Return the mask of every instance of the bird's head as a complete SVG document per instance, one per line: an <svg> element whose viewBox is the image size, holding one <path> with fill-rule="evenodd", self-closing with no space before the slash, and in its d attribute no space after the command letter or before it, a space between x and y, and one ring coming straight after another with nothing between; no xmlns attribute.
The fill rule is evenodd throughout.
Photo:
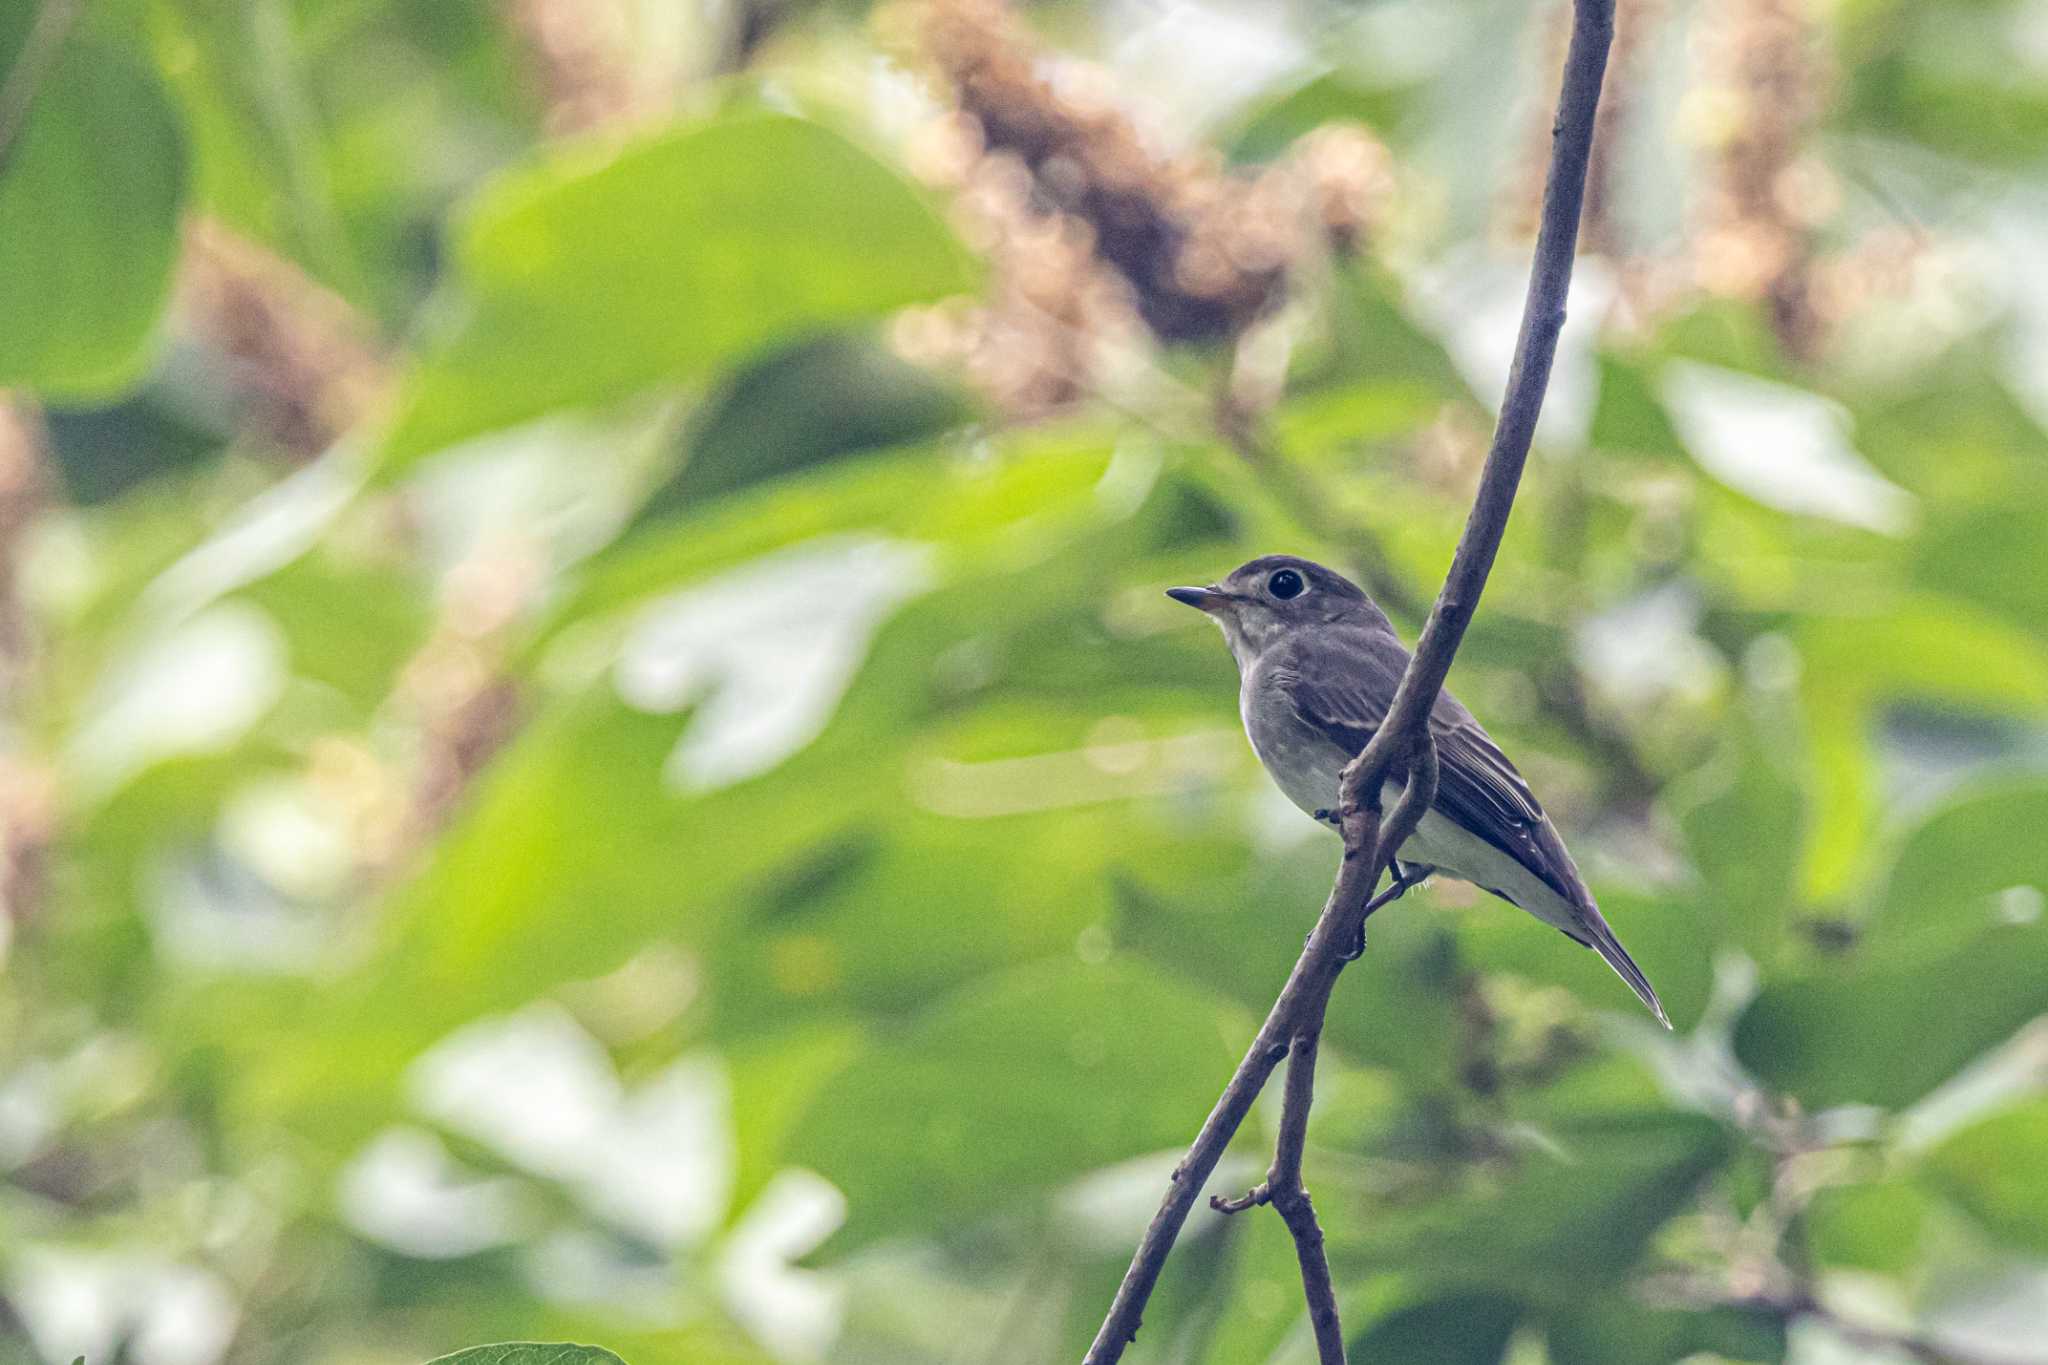
<svg viewBox="0 0 2048 1365"><path fill-rule="evenodd" d="M1166 590L1169 597L1207 613L1218 623L1241 666L1291 630L1353 621L1385 623L1385 618L1361 588L1334 570L1295 555L1267 555L1245 563L1219 582L1205 587L1177 587Z"/></svg>

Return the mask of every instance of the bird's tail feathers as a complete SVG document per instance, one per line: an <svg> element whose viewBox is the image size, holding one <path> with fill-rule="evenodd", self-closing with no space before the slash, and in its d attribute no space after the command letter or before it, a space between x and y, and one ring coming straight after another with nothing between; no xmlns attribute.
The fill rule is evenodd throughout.
<svg viewBox="0 0 2048 1365"><path fill-rule="evenodd" d="M1585 942L1597 952L1649 1009L1667 1030L1673 1027L1654 989L1646 977L1595 909L1588 917L1583 927L1586 932Z"/></svg>

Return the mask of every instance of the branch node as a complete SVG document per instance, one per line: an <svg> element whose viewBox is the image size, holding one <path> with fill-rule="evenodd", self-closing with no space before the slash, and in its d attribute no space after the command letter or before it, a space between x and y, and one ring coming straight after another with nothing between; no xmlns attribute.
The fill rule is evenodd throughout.
<svg viewBox="0 0 2048 1365"><path fill-rule="evenodd" d="M1213 1194L1209 1200L1211 1209L1221 1214L1230 1215L1272 1202L1274 1196L1267 1183L1263 1182L1243 1195L1233 1198Z"/></svg>

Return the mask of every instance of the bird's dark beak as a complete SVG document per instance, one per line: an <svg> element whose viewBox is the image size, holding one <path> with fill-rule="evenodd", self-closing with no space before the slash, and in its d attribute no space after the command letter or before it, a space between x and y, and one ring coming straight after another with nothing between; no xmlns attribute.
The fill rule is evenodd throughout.
<svg viewBox="0 0 2048 1365"><path fill-rule="evenodd" d="M1176 587L1166 590L1166 595L1176 601L1203 611L1213 613L1229 601L1229 596L1213 587Z"/></svg>

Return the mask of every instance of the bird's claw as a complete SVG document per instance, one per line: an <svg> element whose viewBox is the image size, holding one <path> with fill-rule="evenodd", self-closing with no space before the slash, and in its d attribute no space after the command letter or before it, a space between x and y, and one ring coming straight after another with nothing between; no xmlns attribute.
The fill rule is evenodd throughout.
<svg viewBox="0 0 2048 1365"><path fill-rule="evenodd" d="M1339 961L1346 963L1358 960L1365 954L1367 947L1367 934L1365 922L1361 921L1358 930L1356 943L1339 954Z"/></svg>

